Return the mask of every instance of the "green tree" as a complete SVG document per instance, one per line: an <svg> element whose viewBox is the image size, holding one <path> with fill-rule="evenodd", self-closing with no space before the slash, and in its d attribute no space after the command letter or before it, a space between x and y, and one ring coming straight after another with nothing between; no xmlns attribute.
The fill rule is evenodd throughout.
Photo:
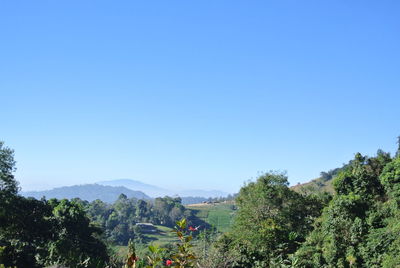
<svg viewBox="0 0 400 268"><path fill-rule="evenodd" d="M2 199L7 195L16 195L18 191L18 184L14 177L13 172L16 170L14 156L14 151L8 147L4 146L4 142L0 141L0 192Z"/></svg>
<svg viewBox="0 0 400 268"><path fill-rule="evenodd" d="M291 190L288 186L287 178L285 174L275 173L266 173L258 178L256 182L252 182L247 185L242 187L236 200L239 209L235 221L232 232L222 239L222 240L230 244L224 245L219 241L221 252L226 249L230 252L232 261L231 267L269 267L271 260L278 256L286 257L297 249L298 245L304 240L307 233L311 231L314 218L318 217L322 208L322 204L318 205L318 199L312 200L313 197L304 196Z"/></svg>
<svg viewBox="0 0 400 268"><path fill-rule="evenodd" d="M49 264L65 264L74 267L104 267L108 259L106 248L103 242L96 237L100 230L92 226L81 206L84 202L76 199L76 202L52 200L51 201L30 199L18 195L18 185L13 175L15 168L15 163L12 150L4 146L3 142L0 143L0 263L7 266L28 267L43 267Z"/></svg>
<svg viewBox="0 0 400 268"><path fill-rule="evenodd" d="M386 191L387 195L395 200L400 204L400 157L396 158L392 162L385 166L384 171L380 177L380 180Z"/></svg>
<svg viewBox="0 0 400 268"><path fill-rule="evenodd" d="M393 241L392 237L397 237L388 229L388 224L395 214L387 202L390 189L396 190L395 167L389 154L378 149L377 155L371 158L360 154L355 154L355 159L349 162L345 169L340 172L333 182L336 194L325 210L321 218L316 221L314 230L296 253L302 267L382 267L384 252L388 250Z"/></svg>
<svg viewBox="0 0 400 268"><path fill-rule="evenodd" d="M62 264L73 267L104 267L108 259L107 249L104 243L98 237L102 232L102 230L92 225L89 219L80 205L76 203L64 199L60 201L55 199L50 199L49 204L52 208L52 218L56 223L55 231L56 235L55 239L49 243L49 254L46 260L46 264L51 264L55 263Z"/></svg>
<svg viewBox="0 0 400 268"><path fill-rule="evenodd" d="M44 200L39 201L34 199L27 199L20 196L14 196L9 204L2 204L2 208L6 211L5 215L0 222L0 246L5 247L0 256L0 262L8 266L27 267L42 267L41 263L36 260L47 256L48 252L47 250L48 242L54 238L55 229L54 228L54 222L50 219L52 215L51 209Z"/></svg>
<svg viewBox="0 0 400 268"><path fill-rule="evenodd" d="M38 267L34 256L43 254L46 240L51 237L51 225L44 218L51 215L51 212L44 201L39 201L32 199L27 199L17 195L18 189L18 184L14 177L13 173L15 169L14 151L7 147L5 147L3 142L0 142L0 245L1 249L0 256L0 263L10 266L16 265L20 267Z"/></svg>

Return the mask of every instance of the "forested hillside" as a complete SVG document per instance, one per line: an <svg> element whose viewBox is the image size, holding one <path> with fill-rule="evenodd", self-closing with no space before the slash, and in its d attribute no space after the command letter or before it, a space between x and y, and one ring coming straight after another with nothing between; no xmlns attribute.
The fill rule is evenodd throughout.
<svg viewBox="0 0 400 268"><path fill-rule="evenodd" d="M121 186L117 187L107 186L96 184L87 184L83 185L78 185L55 188L51 190L43 191L38 191L22 192L21 195L28 197L33 197L40 200L43 196L47 199L55 198L60 199L65 199L79 198L83 200L89 201L93 201L98 199L108 203L112 203L116 201L121 194L123 194L130 198L143 199L149 199L151 198L142 192L129 189Z"/></svg>
<svg viewBox="0 0 400 268"><path fill-rule="evenodd" d="M99 200L88 201L75 198L70 200L45 199L39 200L23 197L18 194L18 184L14 177L15 163L12 150L0 143L0 263L10 267L43 267L59 264L71 267L161 267L165 266L218 268L231 267L237 268L248 267L400 267L400 147L394 157L380 149L373 157L358 154L344 166L322 174L321 178L309 184L328 183L332 186L332 192L306 186L291 188L285 174L274 172L265 173L241 188L234 201L226 201L188 207L183 206L180 198L165 197L152 200L141 200L121 194L115 203L108 204ZM152 244L147 250L146 245L157 240L162 236L165 249ZM122 249L129 256L118 254L114 249ZM176 237L166 234L172 230ZM135 246L140 249L136 253Z"/></svg>
<svg viewBox="0 0 400 268"><path fill-rule="evenodd" d="M39 200L43 197L47 199L55 198L60 199L70 199L77 198L88 201L100 200L107 203L112 204L118 199L121 194L125 195L129 198L133 198L147 200L154 199L149 196L140 190L133 188L129 180L122 180L132 187L128 188L124 186L113 186L98 184L90 184L67 186L55 188L50 190L40 191L33 191L19 192L22 196L35 198ZM229 195L221 192L222 195L217 197L191 196L179 196L180 200L183 205L199 203L206 201L210 201L219 199L230 198ZM117 184L121 182L121 180L117 180ZM138 187L139 189L143 189L145 187ZM169 195L160 195L163 196L171 196ZM178 197L177 195L173 195L174 197ZM206 195L207 196L207 191L205 191Z"/></svg>
<svg viewBox="0 0 400 268"><path fill-rule="evenodd" d="M232 232L224 234L215 244L215 262L219 261L219 264L207 264L212 267L398 267L400 263L400 212L399 208L400 202L400 149L393 159L389 153L378 150L377 155L373 157L364 156L358 153L337 175L333 180L334 195L317 191L304 193L291 190L288 186L287 178L281 174L269 173L259 177L257 181L242 188L237 199L238 213Z"/></svg>
<svg viewBox="0 0 400 268"><path fill-rule="evenodd" d="M135 198L128 199L126 195L121 194L117 201L112 204L108 204L99 200L91 202L75 199L73 201L79 204L86 212L94 225L101 227L104 231L104 235L108 242L117 245L127 245L130 239L134 240L139 243L144 242L145 238L143 234L152 229L148 225L160 225L168 227L174 227L175 222L183 218L191 219L193 217L192 213L183 206L179 197L175 198L168 197L160 198L153 200L139 200Z"/></svg>

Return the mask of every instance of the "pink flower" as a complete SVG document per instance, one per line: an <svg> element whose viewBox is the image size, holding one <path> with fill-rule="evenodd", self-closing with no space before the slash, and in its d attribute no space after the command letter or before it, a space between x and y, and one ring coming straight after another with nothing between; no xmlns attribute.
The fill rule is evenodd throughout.
<svg viewBox="0 0 400 268"><path fill-rule="evenodd" d="M171 261L173 260L166 260L166 266L171 266L173 262Z"/></svg>
<svg viewBox="0 0 400 268"><path fill-rule="evenodd" d="M190 230L188 231L197 231L198 229L198 227L195 228L191 226L190 225L188 229Z"/></svg>

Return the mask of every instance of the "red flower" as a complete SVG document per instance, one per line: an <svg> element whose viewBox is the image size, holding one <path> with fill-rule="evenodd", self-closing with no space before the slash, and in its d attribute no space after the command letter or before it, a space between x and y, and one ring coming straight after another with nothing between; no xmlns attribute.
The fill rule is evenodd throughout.
<svg viewBox="0 0 400 268"><path fill-rule="evenodd" d="M136 256L133 256L133 255L129 257L128 261L128 265L132 266L140 259Z"/></svg>
<svg viewBox="0 0 400 268"><path fill-rule="evenodd" d="M173 260L166 260L166 266L171 266L173 262L171 261Z"/></svg>
<svg viewBox="0 0 400 268"><path fill-rule="evenodd" d="M188 229L190 230L188 231L197 231L197 228L195 228L191 226L190 225Z"/></svg>

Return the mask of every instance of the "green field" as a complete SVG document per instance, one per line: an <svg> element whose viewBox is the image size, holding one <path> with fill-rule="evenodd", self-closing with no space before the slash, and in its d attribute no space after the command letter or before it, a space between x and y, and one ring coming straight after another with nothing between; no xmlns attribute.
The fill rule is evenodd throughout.
<svg viewBox="0 0 400 268"><path fill-rule="evenodd" d="M136 244L136 246L137 254L141 255L145 255L146 249L147 251L147 246L151 244L161 246L159 247L164 247L169 244L173 243L178 242L178 240L175 233L171 231L174 229L164 226L158 225L154 225L157 229L157 231L153 233L148 233L144 234L144 243L146 244ZM114 249L119 257L126 257L128 248L127 246L114 246Z"/></svg>
<svg viewBox="0 0 400 268"><path fill-rule="evenodd" d="M235 215L235 211L233 203L217 203L213 204L201 204L189 205L185 208L192 210L196 217L205 222L215 227L221 233L229 231L232 224ZM171 231L174 229L168 227L159 225L154 226L158 229L153 233L144 233L144 241L147 245L150 244L158 245L162 247L168 244L174 243L178 241L175 234ZM127 253L127 246L116 246L114 249L117 251L119 256L125 257ZM146 250L146 247L142 247L145 245L137 245L137 250L140 252Z"/></svg>
<svg viewBox="0 0 400 268"><path fill-rule="evenodd" d="M174 229L168 227L159 225L155 225L156 229L157 227L157 233L145 234L145 239L146 243L152 243L156 245L163 246L170 243L177 242L178 240L175 233L171 231Z"/></svg>
<svg viewBox="0 0 400 268"><path fill-rule="evenodd" d="M213 226L220 232L226 232L230 230L235 215L235 211L233 201L228 203L201 204L199 204L186 206L186 208L192 210L197 217L204 221Z"/></svg>

